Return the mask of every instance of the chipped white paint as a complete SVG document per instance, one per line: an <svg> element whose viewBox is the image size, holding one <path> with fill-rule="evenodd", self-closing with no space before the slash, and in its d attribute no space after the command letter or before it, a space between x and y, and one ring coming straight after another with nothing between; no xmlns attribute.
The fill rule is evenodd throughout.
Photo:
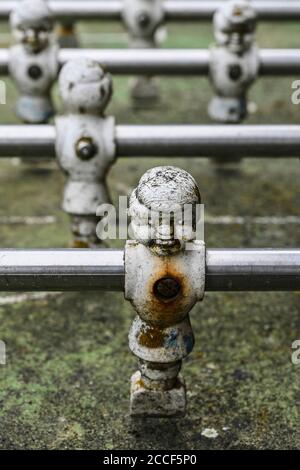
<svg viewBox="0 0 300 470"><path fill-rule="evenodd" d="M244 0L233 0L225 2L215 14L213 22L216 45L211 48L210 75L212 84L215 91L215 95L209 106L209 114L214 121L227 123L237 123L242 121L247 115L247 92L250 87L258 75L259 65L259 57L258 50L255 44L256 14L254 9L248 1Z"/></svg>
<svg viewBox="0 0 300 470"><path fill-rule="evenodd" d="M123 0L124 7L122 15L124 23L127 29L131 48L148 48L152 49L158 46L160 39L163 35L161 26L164 20L163 4L161 0ZM145 102L152 103L159 98L159 92L157 84L153 77L140 77L131 79L130 83L131 89L131 97L136 101L146 104Z"/></svg>
<svg viewBox="0 0 300 470"><path fill-rule="evenodd" d="M184 220L183 208L187 212L189 205L191 209L199 205L201 201L199 190L193 177L185 171L169 166L164 167L157 167L146 172L141 179L137 189L133 191L130 200L129 216L131 217L131 223L130 227L133 237L140 242L146 245L150 244L155 240L156 245L162 248L174 245L174 240L185 242L194 240L196 235L192 220ZM170 223L170 214L173 214L173 224ZM162 219L161 214L166 214Z"/></svg>
<svg viewBox="0 0 300 470"><path fill-rule="evenodd" d="M20 92L20 96L17 102L16 111L18 115L24 122L35 124L47 122L54 114L54 110L51 97L51 89L53 84L57 77L58 71L58 46L52 42L52 37L54 26L54 19L44 0L23 0L17 4L15 9L10 16L10 22L13 35L17 43L10 48L9 71L11 76L15 82Z"/></svg>
<svg viewBox="0 0 300 470"><path fill-rule="evenodd" d="M161 0L124 0L123 19L130 36L131 46L135 48L151 48L156 46L155 36L164 19L163 5Z"/></svg>

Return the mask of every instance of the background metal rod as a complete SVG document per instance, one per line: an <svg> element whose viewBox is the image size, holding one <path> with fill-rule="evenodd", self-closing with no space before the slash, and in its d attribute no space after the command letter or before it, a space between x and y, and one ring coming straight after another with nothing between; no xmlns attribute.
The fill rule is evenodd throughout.
<svg viewBox="0 0 300 470"><path fill-rule="evenodd" d="M88 57L97 61L105 65L112 74L146 74L169 75L202 75L207 76L209 72L210 53L208 49L159 49L155 50L105 49L62 49L59 53L59 58L61 65L72 59L80 57ZM260 59L260 75L269 76L267 75L287 76L300 73L300 49L262 49L259 51Z"/></svg>
<svg viewBox="0 0 300 470"><path fill-rule="evenodd" d="M85 0L81 2L61 0L50 0L48 3L55 16L59 20L67 19L70 20L120 20L123 7L121 0ZM211 20L213 13L225 2L211 0L207 1L195 0L165 0L164 4L164 8L166 20L180 21ZM300 19L300 2L296 0L287 2L280 0L257 1L253 0L253 4L257 12L259 19L267 21L297 20ZM10 0L0 0L0 19L7 19L9 14L18 2Z"/></svg>
<svg viewBox="0 0 300 470"><path fill-rule="evenodd" d="M0 291L90 291L97 290L120 291L124 290L124 259L123 250L0 250ZM273 250L259 249L216 249L207 251L206 286L206 291L300 291L300 249Z"/></svg>
<svg viewBox="0 0 300 470"><path fill-rule="evenodd" d="M300 49L262 49L259 51L260 59L260 69L259 74L262 76L288 76L300 73Z"/></svg>
<svg viewBox="0 0 300 470"><path fill-rule="evenodd" d="M148 125L143 126L129 125L117 125L115 131L117 151L117 157L217 157L230 158L234 156L269 158L300 157L300 125L245 125L241 126L231 125ZM55 127L50 125L0 125L0 158L13 157L55 157L55 142L56 134Z"/></svg>
<svg viewBox="0 0 300 470"><path fill-rule="evenodd" d="M3 48L1 48L0 51L0 76L3 76L8 75L9 53L9 49Z"/></svg>
<svg viewBox="0 0 300 470"><path fill-rule="evenodd" d="M211 291L300 291L300 249L285 249L280 250L272 249L215 249L213 250L207 250L207 265L206 290Z"/></svg>
<svg viewBox="0 0 300 470"><path fill-rule="evenodd" d="M83 57L89 58L95 60L104 65L112 74L129 75L141 74L156 75L174 75L207 76L209 72L209 67L210 53L208 49L159 49L155 50L113 49L61 49L59 52L59 61L61 65L71 60ZM267 76L285 76L294 75L300 73L300 49L263 49L259 51L260 57L260 75ZM9 49L0 49L0 75L8 75Z"/></svg>
<svg viewBox="0 0 300 470"><path fill-rule="evenodd" d="M123 7L122 0L84 0L80 1L56 0L50 0L47 2L57 21L58 20L102 20L120 20ZM7 19L10 13L18 3L18 1L6 0L0 0L0 19L4 20Z"/></svg>
<svg viewBox="0 0 300 470"><path fill-rule="evenodd" d="M117 153L119 157L126 156L136 157L140 156L175 157L214 157L219 156L224 158L233 156L262 157L281 157L288 156L297 158L300 154L300 125L245 125L241 126L231 125L221 125L151 126L129 126L121 125L116 128Z"/></svg>
<svg viewBox="0 0 300 470"><path fill-rule="evenodd" d="M104 65L113 74L146 74L169 75L208 75L210 54L208 49L195 49L189 50L167 49L80 49L62 49L59 53L59 62L63 64L68 61L80 57L84 57L93 59Z"/></svg>
<svg viewBox="0 0 300 470"><path fill-rule="evenodd" d="M167 19L179 21L186 20L194 21L197 20L211 20L214 12L224 4L224 0L220 1L208 0L210 1L192 0L185 0L181 1L175 0L166 0L164 3L164 10ZM251 3L255 9L260 20L269 21L295 20L300 19L300 2L296 0L285 2L281 0L266 0L268 1L260 0L257 1L253 0Z"/></svg>
<svg viewBox="0 0 300 470"><path fill-rule="evenodd" d="M0 125L0 157L12 157L16 156L23 157L50 157L55 158L55 148L56 130L54 126L50 125Z"/></svg>
<svg viewBox="0 0 300 470"><path fill-rule="evenodd" d="M89 291L98 290L118 291L123 289L124 279L124 271L123 250L18 250L13 250L9 249L0 251L0 291L75 291L85 290Z"/></svg>

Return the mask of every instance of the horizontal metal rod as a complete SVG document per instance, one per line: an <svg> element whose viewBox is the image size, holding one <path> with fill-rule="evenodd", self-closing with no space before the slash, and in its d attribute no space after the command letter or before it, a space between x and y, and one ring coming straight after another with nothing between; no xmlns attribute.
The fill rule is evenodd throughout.
<svg viewBox="0 0 300 470"><path fill-rule="evenodd" d="M216 249L207 251L206 291L213 291L300 291L300 249L287 249L283 250L269 249Z"/></svg>
<svg viewBox="0 0 300 470"><path fill-rule="evenodd" d="M201 125L137 126L129 126L121 125L116 127L116 135L117 153L119 157L140 157L144 156L171 157L221 157L225 159L232 156L257 157L300 157L300 126L296 125Z"/></svg>
<svg viewBox="0 0 300 470"><path fill-rule="evenodd" d="M107 1L103 0L89 0L77 1L59 0L55 1L51 0L47 2L53 14L57 20L98 20L120 20L121 18L123 7L122 0L111 0ZM4 0L0 0L0 19L4 20L8 18L11 11L16 7L19 2L18 1Z"/></svg>
<svg viewBox="0 0 300 470"><path fill-rule="evenodd" d="M122 250L0 250L0 291L90 291L97 290L120 291L124 290L124 254ZM257 249L216 249L207 251L206 276L206 291L300 291L300 249L275 250Z"/></svg>
<svg viewBox="0 0 300 470"><path fill-rule="evenodd" d="M56 132L55 126L49 125L0 125L0 157L11 157L18 156L26 158L27 157L49 157L56 158L55 146Z"/></svg>
<svg viewBox="0 0 300 470"><path fill-rule="evenodd" d="M117 291L123 289L124 281L124 255L122 250L33 250L0 250L0 291L62 291L99 290Z"/></svg>
<svg viewBox="0 0 300 470"><path fill-rule="evenodd" d="M176 0L167 0L164 4L164 10L167 19L177 21L186 20L190 21L201 20L210 20L217 9L218 9L223 5L225 0L220 1L208 0L184 0L180 1ZM300 2L296 0L285 2L281 0L257 0L259 1L252 0L251 3L256 11L259 19L266 21L273 21L296 20L300 19Z"/></svg>
<svg viewBox="0 0 300 470"><path fill-rule="evenodd" d="M79 57L84 57L92 59L102 64L113 74L120 74L124 75L141 74L170 75L208 75L209 67L210 54L208 49L191 49L189 50L171 49L76 49L61 49L59 53L59 62L62 64Z"/></svg>
<svg viewBox="0 0 300 470"><path fill-rule="evenodd" d="M121 20L123 7L122 0L88 0L82 1L50 0L48 3L55 17L59 20ZM210 20L217 9L224 4L224 0L220 1L182 0L165 0L163 3L165 16L166 20L179 21L199 21ZM255 1L251 1L258 15L258 18L265 21L271 21L296 20L300 19L300 2L296 0L287 2L281 0ZM9 0L1 0L0 5L0 19L7 19L10 13L15 7L18 2Z"/></svg>
<svg viewBox="0 0 300 470"><path fill-rule="evenodd" d="M118 157L221 157L225 160L233 156L266 158L300 157L300 125L244 125L240 126L232 125L147 125L143 126L133 125L117 125L115 131L116 153ZM13 157L55 157L55 147L56 131L54 126L48 125L0 125L0 158Z"/></svg>
<svg viewBox="0 0 300 470"><path fill-rule="evenodd" d="M104 65L112 74L119 75L145 74L152 75L174 75L207 76L209 72L210 53L208 49L149 49L147 50L139 49L62 49L59 52L59 62L61 66L68 61L84 57L92 59ZM260 67L259 74L263 76L285 76L294 75L300 73L300 49L264 49L259 51L260 59ZM0 49L0 75L8 75L9 53L9 49Z"/></svg>

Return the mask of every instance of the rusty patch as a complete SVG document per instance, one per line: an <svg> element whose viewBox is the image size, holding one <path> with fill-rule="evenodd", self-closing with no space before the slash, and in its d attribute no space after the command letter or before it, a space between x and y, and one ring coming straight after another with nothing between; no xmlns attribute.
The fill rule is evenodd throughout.
<svg viewBox="0 0 300 470"><path fill-rule="evenodd" d="M185 275L177 270L171 257L164 260L159 259L158 268L153 274L150 281L147 289L149 306L147 309L151 315L150 322L161 327L166 327L171 326L180 322L186 317L186 304L189 303L190 293L190 286L188 280ZM173 278L180 286L180 291L175 298L167 299L162 299L154 295L155 284L160 280L165 278Z"/></svg>
<svg viewBox="0 0 300 470"><path fill-rule="evenodd" d="M166 336L161 328L157 326L149 326L147 329L146 327L139 336L139 341L140 345L152 349L163 347L164 345L165 338Z"/></svg>
<svg viewBox="0 0 300 470"><path fill-rule="evenodd" d="M141 378L135 382L135 385L139 388L145 388L145 385L142 379Z"/></svg>
<svg viewBox="0 0 300 470"><path fill-rule="evenodd" d="M90 248L88 244L88 243L85 242L80 240L75 240L70 244L70 248L81 249Z"/></svg>

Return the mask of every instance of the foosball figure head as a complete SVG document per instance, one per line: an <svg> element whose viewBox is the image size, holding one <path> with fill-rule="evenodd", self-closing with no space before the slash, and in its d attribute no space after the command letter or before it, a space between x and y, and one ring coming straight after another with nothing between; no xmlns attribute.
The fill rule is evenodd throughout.
<svg viewBox="0 0 300 470"><path fill-rule="evenodd" d="M13 35L17 43L22 43L30 52L37 53L44 49L49 45L50 39L54 29L54 18L45 1L43 0L21 0L18 4L14 11L11 13L10 20Z"/></svg>

